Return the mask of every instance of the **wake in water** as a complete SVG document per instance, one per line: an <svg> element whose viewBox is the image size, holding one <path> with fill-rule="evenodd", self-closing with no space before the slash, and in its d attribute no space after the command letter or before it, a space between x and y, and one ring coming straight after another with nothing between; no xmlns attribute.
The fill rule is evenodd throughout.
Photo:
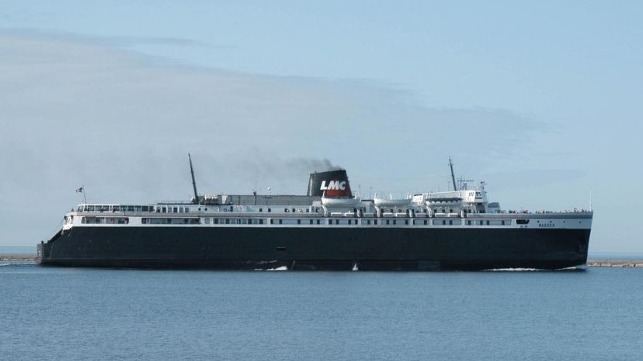
<svg viewBox="0 0 643 361"><path fill-rule="evenodd" d="M266 269L266 271L287 271L288 269L288 267L286 266L282 266L278 267L269 269Z"/></svg>
<svg viewBox="0 0 643 361"><path fill-rule="evenodd" d="M580 272L586 271L585 267L580 266L578 267L573 267L551 270L547 269L527 268L507 268L491 269L485 270L482 272Z"/></svg>

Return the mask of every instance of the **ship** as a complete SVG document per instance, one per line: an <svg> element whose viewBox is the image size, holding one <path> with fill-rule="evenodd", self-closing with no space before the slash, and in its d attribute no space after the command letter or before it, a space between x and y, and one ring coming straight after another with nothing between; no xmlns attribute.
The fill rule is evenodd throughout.
<svg viewBox="0 0 643 361"><path fill-rule="evenodd" d="M184 202L160 202L144 204L82 203L64 215L61 229L37 246L37 263L45 266L176 269L287 270L342 270L381 271L396 270L419 271L525 269L583 269L586 263L593 215L593 210L553 211L506 211L496 202L489 202L484 182L470 188L465 182L456 182L452 162L449 158L453 190L415 193L397 199L391 196L364 199L353 194L345 168L310 173L306 195L241 194L198 195L191 158L188 154L194 195Z"/></svg>

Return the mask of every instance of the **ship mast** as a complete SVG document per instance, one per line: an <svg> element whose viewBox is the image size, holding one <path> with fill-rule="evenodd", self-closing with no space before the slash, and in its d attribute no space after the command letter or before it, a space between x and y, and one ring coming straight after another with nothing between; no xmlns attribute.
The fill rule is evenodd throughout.
<svg viewBox="0 0 643 361"><path fill-rule="evenodd" d="M197 204L199 203L199 199L197 191L195 179L191 157L190 153L188 153L189 162L191 175L193 187L194 194L194 198L193 203Z"/></svg>
<svg viewBox="0 0 643 361"><path fill-rule="evenodd" d="M454 191L457 191L456 182L454 174L453 165L451 158L450 156L449 159L449 163L451 174L453 185Z"/></svg>

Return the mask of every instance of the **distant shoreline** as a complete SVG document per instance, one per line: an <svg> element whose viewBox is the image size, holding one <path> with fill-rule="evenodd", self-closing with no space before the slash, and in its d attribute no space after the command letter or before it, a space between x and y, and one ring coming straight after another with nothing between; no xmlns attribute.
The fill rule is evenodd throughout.
<svg viewBox="0 0 643 361"><path fill-rule="evenodd" d="M587 262L587 267L601 267L624 268L643 268L643 260L640 259L636 260L620 260L598 259L589 259ZM4 254L0 253L0 262L8 262L27 263L36 262L36 254L26 254L6 253Z"/></svg>

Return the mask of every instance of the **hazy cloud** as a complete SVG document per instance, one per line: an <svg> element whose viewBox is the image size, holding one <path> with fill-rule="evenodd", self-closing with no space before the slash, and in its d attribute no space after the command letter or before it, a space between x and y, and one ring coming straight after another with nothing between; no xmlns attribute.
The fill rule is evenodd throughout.
<svg viewBox="0 0 643 361"><path fill-rule="evenodd" d="M13 209L29 204L40 203L37 214L30 212L30 225L61 216L60 210L78 202L74 189L84 183L90 202L149 202L165 199L188 198L191 191L186 153L192 152L200 190L204 192L243 192L270 187L280 193L305 193L308 172L338 168L337 162L347 169L353 183L365 185L376 179L378 189L408 189L442 170L449 154L455 156L462 168L475 172L488 160L481 151L509 161L542 125L505 110L495 109L434 109L413 101L408 90L391 85L359 80L340 80L256 75L147 62L146 58L107 46L111 40L88 41L72 37L14 32L0 32L0 144L2 177L0 186L6 223L17 224L22 218ZM41 237L43 230L24 231L26 227L16 227L21 237ZM155 41L193 45L178 39L156 39Z"/></svg>

